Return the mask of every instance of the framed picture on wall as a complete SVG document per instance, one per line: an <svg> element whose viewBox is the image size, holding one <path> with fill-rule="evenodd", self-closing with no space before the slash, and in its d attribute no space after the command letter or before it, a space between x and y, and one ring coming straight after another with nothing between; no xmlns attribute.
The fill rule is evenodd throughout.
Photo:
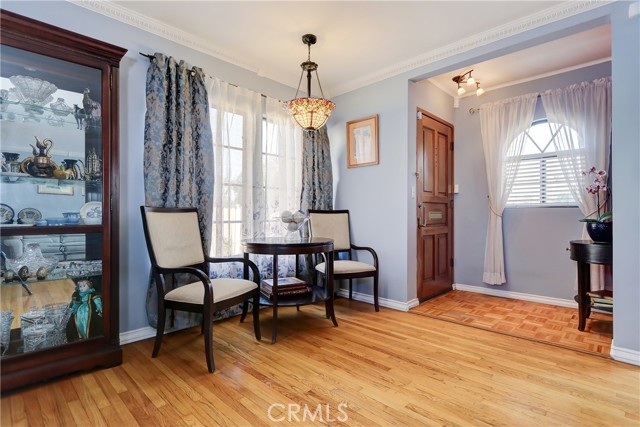
<svg viewBox="0 0 640 427"><path fill-rule="evenodd" d="M371 165L375 165L379 163L378 130L378 114L371 116L347 122L347 164L348 168Z"/></svg>

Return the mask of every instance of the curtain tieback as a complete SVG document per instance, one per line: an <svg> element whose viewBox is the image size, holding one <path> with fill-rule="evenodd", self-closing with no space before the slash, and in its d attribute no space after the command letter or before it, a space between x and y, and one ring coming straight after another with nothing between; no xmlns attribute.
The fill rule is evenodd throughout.
<svg viewBox="0 0 640 427"><path fill-rule="evenodd" d="M492 207L490 203L489 206L489 208L492 213L501 218L502 218L502 214L498 214Z"/></svg>

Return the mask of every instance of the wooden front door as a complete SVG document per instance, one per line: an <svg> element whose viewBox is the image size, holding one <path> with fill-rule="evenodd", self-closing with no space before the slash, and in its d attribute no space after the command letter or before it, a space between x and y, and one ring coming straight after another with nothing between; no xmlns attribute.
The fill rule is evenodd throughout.
<svg viewBox="0 0 640 427"><path fill-rule="evenodd" d="M451 290L453 281L453 129L452 125L419 109L417 123L417 182L416 187L417 211L417 269L418 273L417 284L417 297L422 301Z"/></svg>

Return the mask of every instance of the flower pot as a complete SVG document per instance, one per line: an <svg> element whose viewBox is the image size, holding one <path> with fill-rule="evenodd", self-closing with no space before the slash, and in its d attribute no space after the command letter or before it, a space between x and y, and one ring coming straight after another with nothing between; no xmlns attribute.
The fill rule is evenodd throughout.
<svg viewBox="0 0 640 427"><path fill-rule="evenodd" d="M595 243L612 243L612 222L587 222L586 225L588 234Z"/></svg>

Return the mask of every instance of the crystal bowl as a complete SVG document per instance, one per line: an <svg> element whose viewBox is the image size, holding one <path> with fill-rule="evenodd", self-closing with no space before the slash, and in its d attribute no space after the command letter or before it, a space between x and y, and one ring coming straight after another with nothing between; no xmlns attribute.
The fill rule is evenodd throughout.
<svg viewBox="0 0 640 427"><path fill-rule="evenodd" d="M304 225L308 221L308 217L301 210L293 211L284 210L274 218L278 219L281 225L287 233L285 237L289 240L299 237L298 232Z"/></svg>
<svg viewBox="0 0 640 427"><path fill-rule="evenodd" d="M54 99L50 96L59 89L52 83L34 77L18 75L14 75L9 78L10 82L15 85L22 99L21 101L32 104L43 104L49 102Z"/></svg>

